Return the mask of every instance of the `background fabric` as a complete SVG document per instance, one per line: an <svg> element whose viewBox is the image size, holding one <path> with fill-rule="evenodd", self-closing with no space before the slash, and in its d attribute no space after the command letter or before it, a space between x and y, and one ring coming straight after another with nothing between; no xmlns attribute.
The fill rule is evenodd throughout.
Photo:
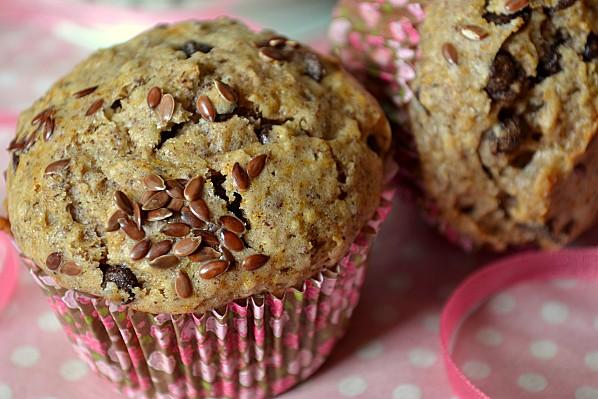
<svg viewBox="0 0 598 399"><path fill-rule="evenodd" d="M439 316L444 302L456 285L473 270L491 259L488 254L466 254L451 245L423 222L412 205L399 200L376 245L361 303L355 313L349 333L335 349L331 358L314 377L282 397L286 399L323 398L454 399L439 356L438 333ZM144 1L140 0L94 1L22 0L0 3L0 111L16 112L27 106L79 60L95 48L123 40L154 23L155 19L172 20L183 17L212 16L224 14L241 16L254 26L269 26L293 37L313 43L320 49L325 49L325 34L333 5L331 1L303 0ZM560 280L519 286L501 293L476 311L464 324L455 344L455 358L469 377L493 398L555 398L598 399L598 286L573 280ZM0 315L0 399L86 399L121 398L120 394L90 372L71 348L43 296L30 277L23 272L17 295L7 310ZM0 170L9 162L5 149L12 137L14 125L0 122ZM597 243L597 231L579 241L583 244ZM0 197L4 198L4 182L0 179ZM0 266L6 249L0 246Z"/></svg>

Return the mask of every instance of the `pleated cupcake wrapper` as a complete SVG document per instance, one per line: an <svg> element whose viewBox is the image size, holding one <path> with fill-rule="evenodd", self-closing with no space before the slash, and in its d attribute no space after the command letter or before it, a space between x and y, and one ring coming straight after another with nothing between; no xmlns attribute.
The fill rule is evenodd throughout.
<svg viewBox="0 0 598 399"><path fill-rule="evenodd" d="M351 315L358 302L360 290L364 281L369 248L381 224L388 215L393 194L392 190L384 192L382 202L375 215L353 243L347 255L334 267L304 281L301 289L289 288L279 297L267 293L230 303L221 309L201 314L150 314L112 303L104 299L59 287L54 280L29 261L25 260L35 280L47 295L50 303L79 356L97 373L116 384L119 390L131 398L183 399L190 398L231 398L252 399L267 398L281 393L313 374L324 362L336 342L344 333Z"/></svg>

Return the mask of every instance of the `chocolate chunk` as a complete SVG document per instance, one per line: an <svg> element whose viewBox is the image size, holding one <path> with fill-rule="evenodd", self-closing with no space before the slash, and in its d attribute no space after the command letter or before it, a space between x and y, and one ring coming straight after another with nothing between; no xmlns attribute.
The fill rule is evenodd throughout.
<svg viewBox="0 0 598 399"><path fill-rule="evenodd" d="M560 64L560 55L558 51L559 46L565 42L566 38L565 34L559 29L554 36L548 39L549 44L543 46L537 68L536 82L538 83L542 81L546 78L560 72L562 68Z"/></svg>
<svg viewBox="0 0 598 399"><path fill-rule="evenodd" d="M100 267L103 273L102 288L106 288L106 285L111 282L115 284L120 290L126 291L129 295L129 299L124 303L131 303L134 299L134 294L133 289L140 286L140 285L134 273L127 267L119 265L101 265Z"/></svg>
<svg viewBox="0 0 598 399"><path fill-rule="evenodd" d="M541 81L548 77L553 75L561 71L560 60L560 54L554 49L549 49L540 59L537 68L537 81Z"/></svg>
<svg viewBox="0 0 598 399"><path fill-rule="evenodd" d="M525 125L523 119L517 115L506 114L506 115L499 115L500 123L498 129L494 130L492 136L494 141L492 150L494 154L501 153L510 153L519 147L525 135L524 127Z"/></svg>
<svg viewBox="0 0 598 399"><path fill-rule="evenodd" d="M570 7L576 3L578 1L576 0L560 0L554 8L554 10L559 11Z"/></svg>
<svg viewBox="0 0 598 399"><path fill-rule="evenodd" d="M496 24L497 25L502 25L510 23L513 19L520 18L524 19L524 26L528 23L531 18L531 11L529 8L525 8L515 13L507 14L500 14L489 12L484 13L483 17L487 22Z"/></svg>
<svg viewBox="0 0 598 399"><path fill-rule="evenodd" d="M494 61L491 67L489 80L486 89L487 92L492 99L496 101L513 101L516 97L520 89L512 87L513 85L521 80L521 68L518 62L507 52L501 50L496 56Z"/></svg>
<svg viewBox="0 0 598 399"><path fill-rule="evenodd" d="M587 39L586 45L584 50L583 57L584 61L588 62L592 61L598 57L598 34L594 33L595 32L590 32Z"/></svg>
<svg viewBox="0 0 598 399"><path fill-rule="evenodd" d="M186 57L190 57L195 53L199 51L205 54L209 53L213 48L214 47L210 45L205 43L197 42L192 40L186 42L182 45L181 50L188 56Z"/></svg>

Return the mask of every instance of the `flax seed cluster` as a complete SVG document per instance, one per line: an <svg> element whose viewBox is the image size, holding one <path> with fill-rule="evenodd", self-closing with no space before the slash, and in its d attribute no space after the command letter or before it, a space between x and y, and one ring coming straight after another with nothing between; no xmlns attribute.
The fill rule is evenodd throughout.
<svg viewBox="0 0 598 399"><path fill-rule="evenodd" d="M383 162L391 142L388 125L377 103L333 61L292 40L268 32L254 33L235 21L225 19L209 22L191 22L159 26L123 44L93 53L20 116L17 134L10 146L11 160L7 173L9 214L14 235L23 252L62 286L125 303L140 311L180 313L207 310L259 292L279 292L338 262L378 205L383 179Z"/></svg>

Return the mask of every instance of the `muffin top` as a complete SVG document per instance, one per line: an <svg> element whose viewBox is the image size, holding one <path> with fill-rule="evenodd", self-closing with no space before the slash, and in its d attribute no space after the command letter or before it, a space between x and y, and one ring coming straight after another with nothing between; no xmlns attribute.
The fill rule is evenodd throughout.
<svg viewBox="0 0 598 399"><path fill-rule="evenodd" d="M305 46L269 32L255 33L230 18L211 21L160 25L120 45L95 52L61 80L19 118L16 138L11 144L12 161L7 172L8 210L13 234L23 252L62 286L128 304L134 309L154 313L202 312L253 294L283 290L338 262L378 206L383 177L383 162L390 145L389 125L375 100L333 60L316 54Z"/></svg>

